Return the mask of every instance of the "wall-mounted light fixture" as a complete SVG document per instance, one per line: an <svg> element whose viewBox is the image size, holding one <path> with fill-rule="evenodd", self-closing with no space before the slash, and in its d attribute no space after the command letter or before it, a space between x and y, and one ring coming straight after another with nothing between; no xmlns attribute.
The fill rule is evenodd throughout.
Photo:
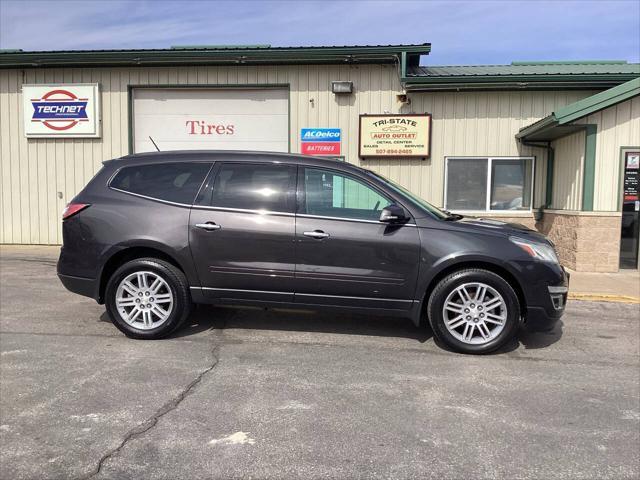
<svg viewBox="0 0 640 480"><path fill-rule="evenodd" d="M353 93L353 82L349 81L331 81L331 89L334 94L349 94Z"/></svg>

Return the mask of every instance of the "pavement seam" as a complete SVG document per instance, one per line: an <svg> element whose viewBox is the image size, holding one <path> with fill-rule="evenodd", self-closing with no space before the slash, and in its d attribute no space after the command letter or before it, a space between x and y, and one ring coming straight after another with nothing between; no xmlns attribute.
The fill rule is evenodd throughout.
<svg viewBox="0 0 640 480"><path fill-rule="evenodd" d="M212 363L198 374L191 382L178 393L178 395L158 409L153 415L126 433L123 439L117 447L111 449L101 457L92 472L79 478L79 480L88 480L100 474L102 468L106 462L117 455L131 441L143 435L156 426L158 422L162 417L175 410L203 379L205 375L212 371L219 363L219 356L220 344L216 343L212 350ZM217 330L213 326L212 331ZM219 329L222 331L224 325ZM217 338L220 334L213 338Z"/></svg>

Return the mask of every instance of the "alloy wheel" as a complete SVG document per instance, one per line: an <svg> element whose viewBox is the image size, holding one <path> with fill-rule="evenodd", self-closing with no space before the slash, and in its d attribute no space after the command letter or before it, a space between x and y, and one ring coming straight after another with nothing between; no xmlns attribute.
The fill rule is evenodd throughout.
<svg viewBox="0 0 640 480"><path fill-rule="evenodd" d="M159 275L150 271L139 271L128 275L118 285L115 302L118 313L125 322L136 329L149 330L160 326L168 320L173 308L174 301L173 294L167 282Z"/></svg>
<svg viewBox="0 0 640 480"><path fill-rule="evenodd" d="M508 314L505 300L497 290L484 283L474 282L472 283L465 283L455 288L447 297L444 303L442 314L446 328L457 340L470 345L480 345L488 343L497 337L506 325Z"/></svg>

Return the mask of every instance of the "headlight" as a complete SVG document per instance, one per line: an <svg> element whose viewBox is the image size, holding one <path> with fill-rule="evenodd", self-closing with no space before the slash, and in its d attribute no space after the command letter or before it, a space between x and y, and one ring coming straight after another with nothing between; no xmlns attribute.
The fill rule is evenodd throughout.
<svg viewBox="0 0 640 480"><path fill-rule="evenodd" d="M556 253L552 246L545 244L534 242L518 237L509 237L509 240L515 244L532 257L546 262L559 263Z"/></svg>

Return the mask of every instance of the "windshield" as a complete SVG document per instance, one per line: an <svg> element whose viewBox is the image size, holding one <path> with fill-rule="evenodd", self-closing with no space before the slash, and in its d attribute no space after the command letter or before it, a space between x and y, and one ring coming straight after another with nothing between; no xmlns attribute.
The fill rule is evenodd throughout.
<svg viewBox="0 0 640 480"><path fill-rule="evenodd" d="M451 214L447 213L432 205L423 199L417 196L405 188L379 174L367 169L367 173L375 178L382 181L398 193L410 198L414 203L420 206L430 214L439 219L445 219L451 217Z"/></svg>

